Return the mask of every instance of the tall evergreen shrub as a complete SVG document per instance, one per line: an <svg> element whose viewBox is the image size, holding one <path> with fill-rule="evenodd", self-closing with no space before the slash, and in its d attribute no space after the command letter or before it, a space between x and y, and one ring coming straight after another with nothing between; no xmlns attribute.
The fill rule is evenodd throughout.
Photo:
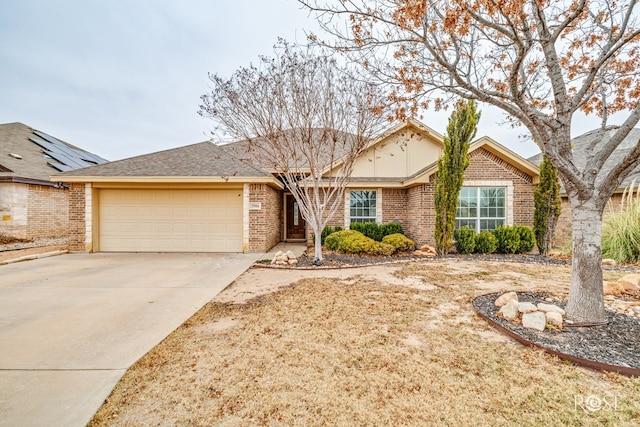
<svg viewBox="0 0 640 427"><path fill-rule="evenodd" d="M534 191L535 212L534 213L534 231L536 243L540 254L546 255L550 249L557 222L561 212L560 182L556 170L546 156L545 156L540 166L540 181Z"/></svg>
<svg viewBox="0 0 640 427"><path fill-rule="evenodd" d="M476 134L480 113L476 108L476 103L472 100L458 102L457 107L450 117L444 139L443 155L439 159L437 164L438 168L435 192L435 203L436 213L435 236L436 248L439 254L446 254L452 244L458 198L463 182L464 173L470 162L468 153L470 142Z"/></svg>

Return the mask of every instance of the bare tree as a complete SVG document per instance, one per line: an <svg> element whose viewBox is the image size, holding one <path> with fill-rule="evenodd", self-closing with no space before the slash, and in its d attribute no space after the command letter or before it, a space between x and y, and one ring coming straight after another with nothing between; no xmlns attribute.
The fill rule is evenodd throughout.
<svg viewBox="0 0 640 427"><path fill-rule="evenodd" d="M335 59L322 53L316 54L309 49L295 48L281 40L275 49L276 57L261 57L258 65L239 69L228 79L210 74L211 92L201 97L200 114L215 121L219 130L232 137L246 141L246 147L254 161L280 177L297 202L302 215L315 235L315 262L322 262L321 232L341 205L356 157L364 150L374 135L380 131L386 119L383 115L383 103L386 99L379 87L360 79L353 68L339 66Z"/></svg>
<svg viewBox="0 0 640 427"><path fill-rule="evenodd" d="M431 0L344 0L328 1L298 0L316 14L323 27L331 33L332 46L347 53L351 59L364 63L378 80L394 85L393 99L409 102L408 110L400 107L399 114L414 114L419 108L440 107L454 96L486 102L501 108L514 123L526 126L535 142L558 170L570 201L573 229L573 270L567 312L568 317L576 323L595 324L606 322L602 289L601 230L603 209L611 194L640 163L640 141L611 169L603 168L614 151L640 119L640 47L640 33L634 12L638 1L590 0ZM571 129L573 116L579 111L599 117L601 132L586 149L586 162L577 162L572 152ZM620 126L609 127L609 116L624 111L627 117Z"/></svg>

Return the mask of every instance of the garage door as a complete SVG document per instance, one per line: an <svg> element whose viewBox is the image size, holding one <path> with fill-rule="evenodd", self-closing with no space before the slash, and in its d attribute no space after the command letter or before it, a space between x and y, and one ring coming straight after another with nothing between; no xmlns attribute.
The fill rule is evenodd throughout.
<svg viewBox="0 0 640 427"><path fill-rule="evenodd" d="M101 189L99 195L100 202L99 219L100 250L107 252L242 252L242 190L181 190Z"/></svg>

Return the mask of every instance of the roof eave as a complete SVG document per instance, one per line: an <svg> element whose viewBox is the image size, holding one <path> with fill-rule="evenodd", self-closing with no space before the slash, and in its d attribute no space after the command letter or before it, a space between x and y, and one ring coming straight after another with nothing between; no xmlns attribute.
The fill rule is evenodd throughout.
<svg viewBox="0 0 640 427"><path fill-rule="evenodd" d="M53 175L50 180L58 182L60 181L68 183L86 183L90 182L103 183L107 182L112 183L161 183L165 184L170 183L174 184L187 183L263 183L271 185L280 189L284 188L283 184L273 176L67 176L59 176Z"/></svg>

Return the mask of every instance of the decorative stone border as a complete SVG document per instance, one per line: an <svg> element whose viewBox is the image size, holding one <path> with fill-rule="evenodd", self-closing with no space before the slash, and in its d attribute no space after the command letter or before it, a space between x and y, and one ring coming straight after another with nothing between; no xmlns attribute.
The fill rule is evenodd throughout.
<svg viewBox="0 0 640 427"><path fill-rule="evenodd" d="M628 367L608 364L587 359L553 350L532 342L513 332L497 323L490 317L479 311L479 310L473 302L478 298L494 294L499 297L499 294L491 293L480 295L473 298L472 302L475 312L484 320L501 333L517 341L523 345L541 349L547 353L558 357L563 360L567 360L584 367L594 370L614 372L631 377L640 377L640 368Z"/></svg>

